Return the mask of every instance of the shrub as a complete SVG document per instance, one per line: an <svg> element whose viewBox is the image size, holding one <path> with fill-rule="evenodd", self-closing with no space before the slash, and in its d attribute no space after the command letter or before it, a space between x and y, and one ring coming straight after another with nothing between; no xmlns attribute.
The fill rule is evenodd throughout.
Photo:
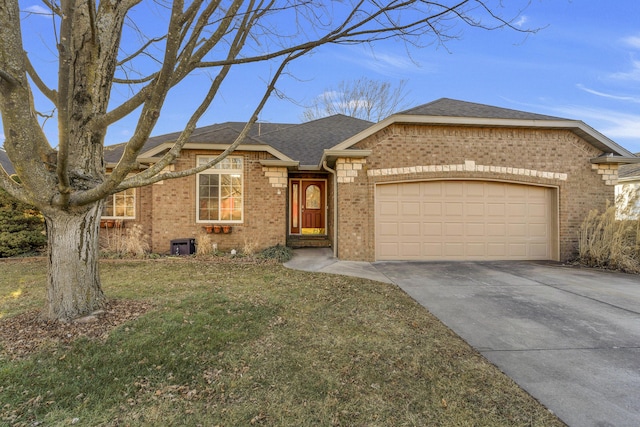
<svg viewBox="0 0 640 427"><path fill-rule="evenodd" d="M217 244L214 249L214 244L213 239L210 234L204 233L200 233L197 238L196 243L196 254L203 256L215 254L217 251Z"/></svg>
<svg viewBox="0 0 640 427"><path fill-rule="evenodd" d="M292 258L293 254L291 248L278 244L278 245L267 248L260 252L257 257L261 259L266 259L275 260L282 263L288 261Z"/></svg>
<svg viewBox="0 0 640 427"><path fill-rule="evenodd" d="M640 273L640 219L617 219L616 206L610 206L602 213L596 210L591 211L581 225L579 233L579 259L581 263L588 266L606 268L635 273Z"/></svg>
<svg viewBox="0 0 640 427"><path fill-rule="evenodd" d="M132 224L126 229L121 222L116 227L111 229L107 228L101 235L101 245L103 251L110 255L121 256L133 256L142 257L151 249L148 240L148 236L144 233L141 225L137 224Z"/></svg>
<svg viewBox="0 0 640 427"><path fill-rule="evenodd" d="M0 188L0 257L9 257L43 251L47 244L47 240L43 216L37 209L30 205L18 201L12 197L4 190Z"/></svg>

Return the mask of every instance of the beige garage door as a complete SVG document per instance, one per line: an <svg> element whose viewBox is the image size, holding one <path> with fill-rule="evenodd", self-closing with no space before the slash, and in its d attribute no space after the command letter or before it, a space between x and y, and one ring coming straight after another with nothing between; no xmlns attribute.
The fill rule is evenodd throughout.
<svg viewBox="0 0 640 427"><path fill-rule="evenodd" d="M545 260L556 259L555 190L549 188L498 182L474 181L429 181L376 185L376 260Z"/></svg>

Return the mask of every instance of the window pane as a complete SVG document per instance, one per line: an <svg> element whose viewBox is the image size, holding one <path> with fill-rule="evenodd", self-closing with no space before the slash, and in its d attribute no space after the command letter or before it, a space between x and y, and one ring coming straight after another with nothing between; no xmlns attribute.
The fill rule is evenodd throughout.
<svg viewBox="0 0 640 427"><path fill-rule="evenodd" d="M212 168L198 175L198 196L199 200L198 213L198 220L205 221L242 221L243 202L242 193L243 184L242 169L244 160L240 157L228 157ZM214 157L198 156L198 164L203 164L213 159Z"/></svg>
<svg viewBox="0 0 640 427"><path fill-rule="evenodd" d="M309 185L306 190L306 209L320 209L320 188L315 185Z"/></svg>
<svg viewBox="0 0 640 427"><path fill-rule="evenodd" d="M135 218L135 189L128 189L109 196L105 200L103 208L102 216L106 217L125 218Z"/></svg>
<svg viewBox="0 0 640 427"><path fill-rule="evenodd" d="M218 175L201 174L199 177L199 220L218 220Z"/></svg>

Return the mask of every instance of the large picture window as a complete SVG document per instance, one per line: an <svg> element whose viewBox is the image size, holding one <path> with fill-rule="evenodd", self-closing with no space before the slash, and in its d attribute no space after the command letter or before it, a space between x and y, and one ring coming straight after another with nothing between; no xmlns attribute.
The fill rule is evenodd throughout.
<svg viewBox="0 0 640 427"><path fill-rule="evenodd" d="M197 174L197 222L242 222L243 218L243 161L241 157L227 157L212 168ZM198 166L210 162L214 157L204 156L198 156Z"/></svg>
<svg viewBox="0 0 640 427"><path fill-rule="evenodd" d="M102 218L127 219L135 219L135 189L131 188L114 194L107 197L104 204L102 214Z"/></svg>

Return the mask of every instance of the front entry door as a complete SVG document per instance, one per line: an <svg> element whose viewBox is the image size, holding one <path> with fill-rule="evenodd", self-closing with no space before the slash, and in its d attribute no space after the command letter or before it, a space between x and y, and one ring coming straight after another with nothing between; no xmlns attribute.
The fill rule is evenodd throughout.
<svg viewBox="0 0 640 427"><path fill-rule="evenodd" d="M322 180L301 180L291 180L291 230L291 234L311 234L322 235L326 234L326 182Z"/></svg>

